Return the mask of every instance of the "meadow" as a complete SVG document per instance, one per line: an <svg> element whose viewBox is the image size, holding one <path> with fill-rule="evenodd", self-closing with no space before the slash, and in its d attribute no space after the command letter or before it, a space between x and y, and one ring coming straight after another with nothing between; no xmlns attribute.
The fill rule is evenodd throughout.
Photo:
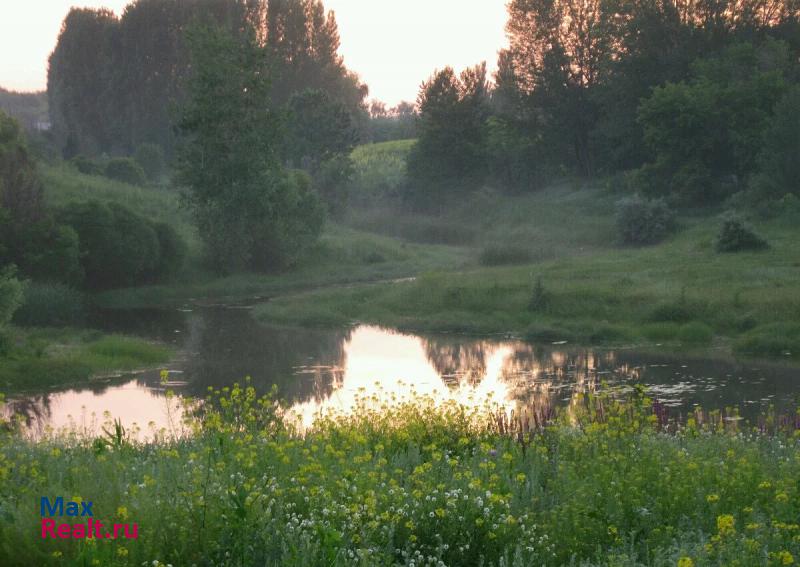
<svg viewBox="0 0 800 567"><path fill-rule="evenodd" d="M255 317L265 322L335 325L367 322L420 331L454 331L475 334L509 333L534 340L576 342L586 344L663 344L683 348L721 347L742 354L783 358L800 356L800 301L795 284L800 276L800 253L796 246L796 216L788 215L759 221L758 228L771 244L767 251L730 253L716 253L713 243L719 229L718 210L682 216L677 232L660 244L640 248L619 244L614 227L614 204L620 195L604 187L577 187L561 184L527 196L499 196L484 192L442 218L441 225L468 226L476 235L469 263L456 272L442 269L423 273L413 281L324 290L276 298L257 307ZM430 220L418 215L398 219L394 224L415 223L424 227Z"/></svg>
<svg viewBox="0 0 800 567"><path fill-rule="evenodd" d="M0 366L0 393L40 392L47 389L85 383L92 378L150 368L167 362L175 355L172 348L140 339L119 335L107 335L98 331L80 328L13 327L11 331L13 344Z"/></svg>
<svg viewBox="0 0 800 567"><path fill-rule="evenodd" d="M453 404L436 406L427 398L386 399L364 398L353 415L323 415L308 431L296 430L293 419L272 396L259 397L247 384L215 392L180 425L153 433L155 440L144 445L111 424L103 437L89 438L75 432L55 432L35 444L9 432L0 437L0 562L4 565L430 565L434 566L611 565L615 566L792 565L800 558L800 436L800 417L762 423L758 430L700 412L680 424L671 421L640 392L616 402L605 396L578 401L559 415L508 419L488 405L471 409ZM95 522L137 524L138 539L41 539L40 497L92 502Z"/></svg>

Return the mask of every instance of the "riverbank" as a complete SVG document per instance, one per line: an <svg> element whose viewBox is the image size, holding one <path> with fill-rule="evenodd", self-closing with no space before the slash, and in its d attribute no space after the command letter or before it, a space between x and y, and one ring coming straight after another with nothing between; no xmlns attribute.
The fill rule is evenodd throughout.
<svg viewBox="0 0 800 567"><path fill-rule="evenodd" d="M782 430L758 433L712 417L707 424L695 418L669 433L648 400L637 396L621 404L602 398L572 408L542 430L529 418L525 426L500 420L487 407L472 409L454 405L435 407L422 398L384 408L364 406L352 416L333 416L301 435L294 432L270 398L258 398L250 388L237 388L216 394L207 414L190 419L191 438L174 437L168 432L155 444L136 444L120 431L105 438L57 437L34 443L6 433L0 445L0 498L7 520L0 534L0 560L4 565L41 564L164 565L168 564L367 565L560 565L574 563L584 565L791 565L799 557L800 447L793 423ZM137 524L138 539L42 539L38 503L43 495L92 503L95 522Z"/></svg>
<svg viewBox="0 0 800 567"><path fill-rule="evenodd" d="M11 346L10 352L0 361L0 392L5 394L32 391L40 392L51 388L88 383L95 376L150 368L168 362L175 352L169 347L140 339L119 335L109 335L88 329L12 328L10 332Z"/></svg>
<svg viewBox="0 0 800 567"><path fill-rule="evenodd" d="M361 286L278 297L255 308L254 315L261 321L270 323L335 326L357 321L420 331L451 331L479 334L511 333L528 339L552 342L566 341L587 344L665 344L680 347L722 346L742 355L800 359L800 296L797 285L800 280L800 250L796 246L796 228L783 219L766 222L759 227L772 246L767 251L721 254L714 251L713 243L718 226L715 216L684 219L682 230L661 245L639 248L620 247L609 241L587 252L576 248L556 258L518 265L474 268L458 272L429 272L410 282Z"/></svg>

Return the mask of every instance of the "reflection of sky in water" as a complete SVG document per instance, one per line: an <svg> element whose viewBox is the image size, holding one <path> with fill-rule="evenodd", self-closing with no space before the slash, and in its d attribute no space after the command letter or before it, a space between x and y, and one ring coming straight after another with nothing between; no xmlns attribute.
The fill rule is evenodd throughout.
<svg viewBox="0 0 800 567"><path fill-rule="evenodd" d="M407 397L412 391L441 400L454 400L470 406L481 405L489 398L509 409L569 404L582 393L594 390L604 383L623 388L639 383L675 412L685 412L696 403L708 409L738 406L744 415L754 415L770 404L789 409L800 394L800 370L791 367L700 358L654 351L647 353L630 350L602 351L558 345L537 345L511 340L478 340L461 336L419 336L397 333L370 326L333 330L281 329L257 325L245 310L209 309L187 312L146 312L137 320L108 320L107 330L122 331L174 343L182 352L171 366L179 380L168 385L178 393L202 398L209 386L219 388L250 375L257 390L265 393L273 383L306 425L318 411L351 409L357 399L377 393L384 399ZM48 425L56 428L72 424L90 429L103 421L106 410L128 427L135 422L147 437L149 422L169 428L166 398L156 370L122 383L92 385L86 388L13 399L5 412L15 409L29 418L34 435ZM173 408L174 423L179 424L178 412Z"/></svg>
<svg viewBox="0 0 800 567"><path fill-rule="evenodd" d="M414 336L392 333L375 327L361 326L353 332L345 347L346 360L341 383L336 386L329 397L321 400L310 399L293 405L290 412L300 417L306 427L319 412L338 411L350 411L356 404L358 398L374 395L381 401L407 399L412 392L438 401L453 400L467 406L479 406L491 398L498 403L511 402L513 398L508 384L502 379L504 362L511 353L510 347L502 344L489 346L484 373L474 383L461 379L452 380L452 375L442 376L427 357L423 340Z"/></svg>

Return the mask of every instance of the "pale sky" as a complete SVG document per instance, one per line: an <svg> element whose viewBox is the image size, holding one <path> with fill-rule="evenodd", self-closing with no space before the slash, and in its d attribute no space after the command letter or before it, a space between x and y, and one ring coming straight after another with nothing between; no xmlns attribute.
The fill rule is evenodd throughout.
<svg viewBox="0 0 800 567"><path fill-rule="evenodd" d="M377 98L392 106L401 100L414 101L420 84L436 69L449 65L459 70L485 60L491 74L496 67L497 51L506 44L504 29L506 19L505 0L324 0L325 8L335 10L341 38L341 53L348 68L358 73L370 88L370 98ZM0 86L8 89L24 91L46 89L47 59L55 45L62 21L71 6L110 8L119 15L130 0L0 0Z"/></svg>

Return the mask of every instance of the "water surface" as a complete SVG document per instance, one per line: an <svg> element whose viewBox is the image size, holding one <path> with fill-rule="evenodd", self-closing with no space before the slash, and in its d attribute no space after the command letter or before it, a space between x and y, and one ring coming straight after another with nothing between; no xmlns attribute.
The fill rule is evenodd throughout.
<svg viewBox="0 0 800 567"><path fill-rule="evenodd" d="M453 335L413 335L366 325L336 330L290 329L265 326L254 322L246 309L217 307L166 311L156 310L101 312L93 323L106 331L123 332L174 344L181 354L168 365L171 380L166 386L160 383L158 369L103 384L12 399L8 407L26 416L32 434L66 426L97 432L102 422L112 416L120 419L128 428L137 423L145 436L152 428L180 429L178 400L168 403L164 392L169 388L179 396L203 397L209 387L220 388L248 376L259 391L266 391L275 383L282 398L289 400L306 424L320 409L348 409L361 397L372 395L404 397L412 392L479 405L490 399L509 408L566 404L578 396L607 384L622 387L640 384L677 414L698 405L707 408L739 407L743 415L752 417L772 405L784 409L792 408L800 393L800 370L779 364L743 362L712 357L689 357L668 352L625 350L612 351L502 339L483 340Z"/></svg>

